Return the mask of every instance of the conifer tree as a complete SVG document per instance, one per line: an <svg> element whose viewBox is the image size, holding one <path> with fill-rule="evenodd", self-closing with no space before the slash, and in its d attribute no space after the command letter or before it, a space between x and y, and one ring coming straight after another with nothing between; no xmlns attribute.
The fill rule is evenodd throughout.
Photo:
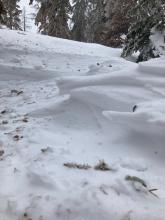
<svg viewBox="0 0 165 220"><path fill-rule="evenodd" d="M20 15L22 11L21 12L19 4L20 0L2 0L6 12L4 18L4 22L7 27L11 29L20 30L21 30L21 22Z"/></svg>
<svg viewBox="0 0 165 220"><path fill-rule="evenodd" d="M105 8L106 4L104 0L89 0L89 6L88 13L87 24L86 33L88 41L88 42L103 43L103 36L101 36L105 33L103 32L105 24L107 20L105 14Z"/></svg>
<svg viewBox="0 0 165 220"><path fill-rule="evenodd" d="M147 59L152 58L159 56L155 49L150 39L151 33L152 35L152 30L153 28L161 30L165 29L165 7L164 9L165 0L139 0L137 3L136 7L132 10L131 10L130 14L135 21L131 26L128 34L126 39L126 43L122 53L122 57L126 57L138 51L140 52L137 62L149 60Z"/></svg>
<svg viewBox="0 0 165 220"><path fill-rule="evenodd" d="M72 32L73 34L73 39L81 41L100 43L109 46L118 47L122 45L123 41L122 35L127 34L130 23L130 19L126 15L129 9L135 5L136 0L74 0L73 15L72 22L74 23Z"/></svg>
<svg viewBox="0 0 165 220"><path fill-rule="evenodd" d="M71 13L71 8L69 0L52 0L42 1L40 0L41 4L41 6L36 17L36 24L39 25L39 32L40 30L42 34L46 34L46 35L64 38L70 38L70 31L68 26L68 22L70 11Z"/></svg>
<svg viewBox="0 0 165 220"><path fill-rule="evenodd" d="M79 41L87 41L85 31L86 31L87 21L87 14L88 4L89 0L73 0L73 9L72 24L73 22L72 35L73 39Z"/></svg>
<svg viewBox="0 0 165 220"><path fill-rule="evenodd" d="M5 14L4 6L2 1L0 0L0 23L3 23L3 14Z"/></svg>
<svg viewBox="0 0 165 220"><path fill-rule="evenodd" d="M132 21L129 16L127 16L128 11L135 6L136 0L106 0L106 5L105 9L106 15L105 15L107 19L104 29L104 41L107 46L117 47L121 47L125 39L122 37L128 33L128 29Z"/></svg>
<svg viewBox="0 0 165 220"><path fill-rule="evenodd" d="M73 35L73 39L80 40L78 41L93 42L100 42L100 38L102 29L102 26L104 22L104 0L73 0L74 5L73 8L73 18L72 16L73 27L72 31Z"/></svg>

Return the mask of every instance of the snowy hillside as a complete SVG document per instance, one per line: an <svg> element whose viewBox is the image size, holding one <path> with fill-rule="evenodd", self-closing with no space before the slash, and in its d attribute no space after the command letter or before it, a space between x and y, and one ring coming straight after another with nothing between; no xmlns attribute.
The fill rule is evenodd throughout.
<svg viewBox="0 0 165 220"><path fill-rule="evenodd" d="M120 49L113 49L98 45L81 43L38 35L33 35L17 31L0 30L0 160L0 220L7 220L154 220L165 220L165 178L164 174L165 160L165 138L164 134L165 124L165 57L138 64L120 58Z"/></svg>

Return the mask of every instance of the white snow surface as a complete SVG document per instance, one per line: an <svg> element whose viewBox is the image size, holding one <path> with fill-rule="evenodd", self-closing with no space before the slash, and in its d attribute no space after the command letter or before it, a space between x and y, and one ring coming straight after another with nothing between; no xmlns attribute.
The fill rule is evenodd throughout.
<svg viewBox="0 0 165 220"><path fill-rule="evenodd" d="M120 50L105 47L100 45L83 43L14 31L0 30L0 164L0 220L147 220L165 220L165 144L165 56L160 58L139 64L133 63L120 58ZM88 164L92 167L87 170L74 169L63 166L70 162L81 164ZM100 160L104 160L112 170L108 171L95 170L94 167ZM138 182L126 181L126 175L134 176L142 179L146 182L147 188ZM156 196L149 192L150 189L155 189ZM135 105L137 106L136 111L132 112Z"/></svg>

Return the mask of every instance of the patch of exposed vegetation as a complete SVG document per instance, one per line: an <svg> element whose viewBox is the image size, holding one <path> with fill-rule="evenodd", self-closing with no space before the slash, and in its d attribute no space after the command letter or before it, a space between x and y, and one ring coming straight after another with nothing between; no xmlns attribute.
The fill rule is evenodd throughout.
<svg viewBox="0 0 165 220"><path fill-rule="evenodd" d="M104 160L100 160L98 164L94 166L94 169L97 170L104 171L108 171L112 170L109 166Z"/></svg>
<svg viewBox="0 0 165 220"><path fill-rule="evenodd" d="M52 148L50 147L45 147L47 148L42 148L41 151L42 153L53 152Z"/></svg>
<svg viewBox="0 0 165 220"><path fill-rule="evenodd" d="M15 89L13 89L12 91L11 89L11 94L14 94L18 96L18 95L23 94L23 91L19 91Z"/></svg>
<svg viewBox="0 0 165 220"><path fill-rule="evenodd" d="M13 138L14 141L18 141L22 139L23 137L24 136L14 135Z"/></svg>
<svg viewBox="0 0 165 220"><path fill-rule="evenodd" d="M94 170L105 171L112 171L113 169L109 167L109 166L104 160L100 160L96 165L92 167L91 165L87 164L80 164L72 162L62 164L66 167L76 169L82 169L87 170L93 168Z"/></svg>
<svg viewBox="0 0 165 220"><path fill-rule="evenodd" d="M135 182L141 183L144 187L148 187L147 186L146 182L142 179L138 177L134 176L127 175L125 178L125 180Z"/></svg>
<svg viewBox="0 0 165 220"><path fill-rule="evenodd" d="M148 189L147 186L146 182L142 179L138 177L134 176L127 175L125 178L126 181L130 181L134 183L139 183L148 190L146 191L150 193L154 196L157 197L158 197L154 192L158 190L158 189L153 188L155 189Z"/></svg>
<svg viewBox="0 0 165 220"><path fill-rule="evenodd" d="M64 163L64 166L69 168L78 169L87 170L91 168L91 166L87 164L83 164L71 163Z"/></svg>

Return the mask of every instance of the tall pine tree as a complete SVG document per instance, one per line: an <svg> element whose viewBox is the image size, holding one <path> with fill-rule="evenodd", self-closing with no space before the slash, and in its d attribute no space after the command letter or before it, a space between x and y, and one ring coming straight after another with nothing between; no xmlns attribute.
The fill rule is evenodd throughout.
<svg viewBox="0 0 165 220"><path fill-rule="evenodd" d="M164 9L165 0L139 0L137 3L136 7L132 10L131 9L130 15L135 22L131 25L129 32L126 39L126 43L122 53L122 57L126 57L138 51L140 52L137 62L149 60L147 59L152 58L159 56L153 45L150 39L151 33L152 35L152 30L153 28L158 29L162 31L165 29L165 7Z"/></svg>
<svg viewBox="0 0 165 220"><path fill-rule="evenodd" d="M0 0L0 23L3 23L3 16L5 13L3 2Z"/></svg>
<svg viewBox="0 0 165 220"><path fill-rule="evenodd" d="M6 12L4 16L4 22L7 27L11 29L17 30L21 30L21 22L20 15L22 11L21 12L19 4L20 0L2 0L4 7Z"/></svg>
<svg viewBox="0 0 165 220"><path fill-rule="evenodd" d="M85 31L86 33L87 17L87 12L89 0L73 0L73 12L72 21L73 25L72 32L72 38L75 40L79 41L83 41L83 42L87 41Z"/></svg>
<svg viewBox="0 0 165 220"><path fill-rule="evenodd" d="M129 10L135 6L137 0L107 0L106 11L106 16L108 20L105 27L105 41L108 46L117 47L121 47L124 42L124 40L123 36L127 34L128 32L129 27L132 21L132 19L127 15Z"/></svg>
<svg viewBox="0 0 165 220"><path fill-rule="evenodd" d="M88 18L87 23L86 33L88 41L88 42L103 43L103 38L104 32L103 32L106 21L105 10L105 4L106 6L105 0L89 0Z"/></svg>
<svg viewBox="0 0 165 220"><path fill-rule="evenodd" d="M68 25L69 15L71 11L71 6L69 0L49 0L45 1L39 0L39 1L41 4L40 8L36 17L36 24L39 25L39 32L40 30L42 34L46 34L46 35L64 38L70 38L70 31Z"/></svg>
<svg viewBox="0 0 165 220"><path fill-rule="evenodd" d="M128 28L130 25L131 19L127 15L128 10L135 5L136 0L73 0L74 4L73 9L73 18L72 16L73 28L72 32L73 34L73 39L81 41L89 42L93 42L103 44L109 46L118 47L122 45L124 40L122 36L128 33Z"/></svg>
<svg viewBox="0 0 165 220"><path fill-rule="evenodd" d="M73 18L72 16L73 27L72 31L73 35L73 39L81 41L90 42L101 42L100 38L102 29L102 25L104 22L104 0L73 0L74 5L73 8Z"/></svg>

